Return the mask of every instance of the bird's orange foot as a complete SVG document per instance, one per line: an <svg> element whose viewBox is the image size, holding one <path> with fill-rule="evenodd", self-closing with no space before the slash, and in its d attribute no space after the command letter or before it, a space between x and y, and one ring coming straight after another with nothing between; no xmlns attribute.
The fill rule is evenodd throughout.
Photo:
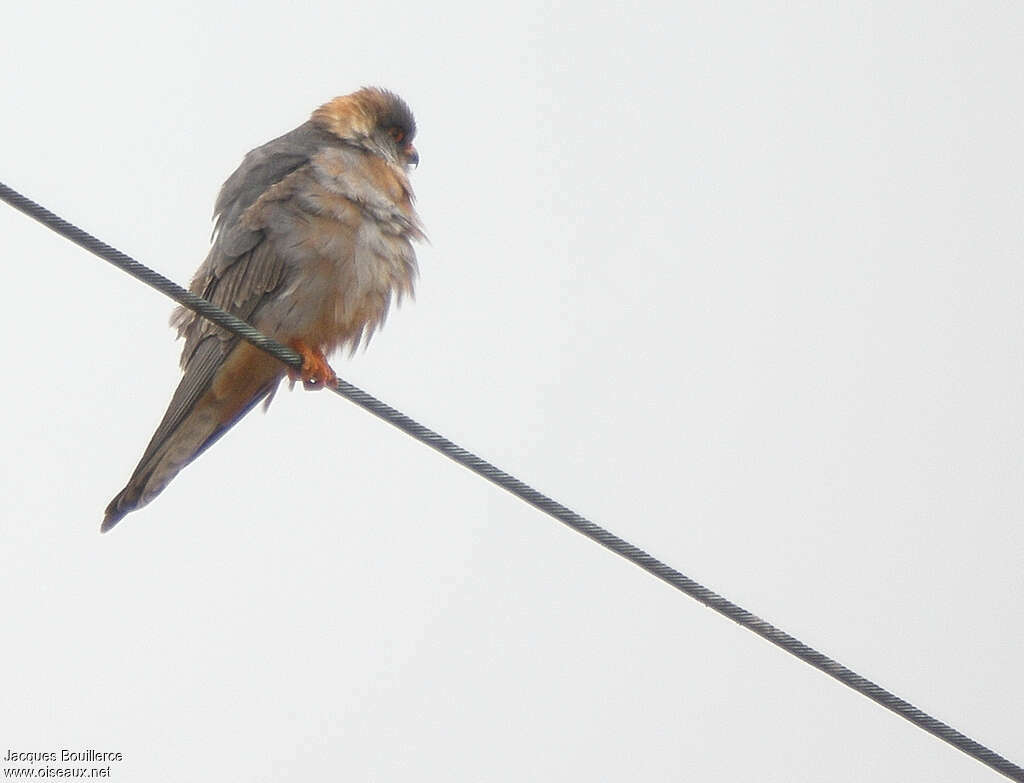
<svg viewBox="0 0 1024 783"><path fill-rule="evenodd" d="M310 390L320 389L326 386L334 386L337 379L335 372L328 364L324 355L320 350L309 346L302 340L296 339L289 342L290 346L301 355L303 363L300 371L289 369L288 374L291 382L301 379L305 389Z"/></svg>

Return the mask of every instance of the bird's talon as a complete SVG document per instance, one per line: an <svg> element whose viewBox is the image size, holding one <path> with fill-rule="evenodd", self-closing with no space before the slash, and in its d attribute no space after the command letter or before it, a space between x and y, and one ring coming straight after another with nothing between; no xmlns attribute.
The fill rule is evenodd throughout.
<svg viewBox="0 0 1024 783"><path fill-rule="evenodd" d="M292 348L302 356L302 366L300 371L289 369L288 374L292 383L301 379L306 390L316 390L335 385L336 375L327 362L323 353L318 349L309 347L304 341L296 339L289 343Z"/></svg>

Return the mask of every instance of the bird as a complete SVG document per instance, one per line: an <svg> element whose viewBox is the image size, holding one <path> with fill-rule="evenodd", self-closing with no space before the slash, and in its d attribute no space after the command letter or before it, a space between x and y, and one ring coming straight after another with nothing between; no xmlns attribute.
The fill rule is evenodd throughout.
<svg viewBox="0 0 1024 783"><path fill-rule="evenodd" d="M170 319L184 343L181 359L182 377L164 415L127 484L107 506L100 532L107 532L127 514L151 502L183 468L198 457L262 400L265 410L285 376L311 390L333 385L337 378L326 358L334 349L363 346L384 321L392 304L412 295L419 269L413 243L425 240L408 174L420 161L414 144L416 125L411 109L398 95L380 87L366 87L319 105L304 124L249 152L221 188L214 207L214 231L209 252L190 283L190 290L253 325L259 331L299 352L303 361L298 372L186 308L178 307Z"/></svg>

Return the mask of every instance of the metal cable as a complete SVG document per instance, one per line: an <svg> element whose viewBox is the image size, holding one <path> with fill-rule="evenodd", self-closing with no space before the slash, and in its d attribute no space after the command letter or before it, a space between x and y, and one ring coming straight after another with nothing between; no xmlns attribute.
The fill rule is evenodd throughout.
<svg viewBox="0 0 1024 783"><path fill-rule="evenodd" d="M1024 769L899 697L688 577L609 531L582 516L348 382L339 379L334 391L380 418L631 562L686 594L914 724L1011 779L1024 783ZM249 342L290 366L300 368L303 360L296 352L266 337L246 323L177 285L163 276L59 217L0 182L0 198L49 228Z"/></svg>

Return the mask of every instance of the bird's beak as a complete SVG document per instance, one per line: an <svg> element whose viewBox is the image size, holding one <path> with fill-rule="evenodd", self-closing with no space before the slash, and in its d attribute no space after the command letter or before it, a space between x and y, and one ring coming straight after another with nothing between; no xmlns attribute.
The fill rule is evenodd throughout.
<svg viewBox="0 0 1024 783"><path fill-rule="evenodd" d="M404 148L403 152L407 160L408 164L418 167L419 160L420 160L418 152L411 143Z"/></svg>

